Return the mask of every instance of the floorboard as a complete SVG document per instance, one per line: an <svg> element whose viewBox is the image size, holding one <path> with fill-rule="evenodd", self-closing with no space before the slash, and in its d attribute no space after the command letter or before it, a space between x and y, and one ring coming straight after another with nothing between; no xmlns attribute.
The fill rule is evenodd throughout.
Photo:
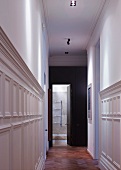
<svg viewBox="0 0 121 170"><path fill-rule="evenodd" d="M98 162L97 160L93 160L87 151L88 150L84 147L80 147L62 146L55 146L51 148L48 153L47 158L45 165L45 170L99 170L98 166Z"/></svg>

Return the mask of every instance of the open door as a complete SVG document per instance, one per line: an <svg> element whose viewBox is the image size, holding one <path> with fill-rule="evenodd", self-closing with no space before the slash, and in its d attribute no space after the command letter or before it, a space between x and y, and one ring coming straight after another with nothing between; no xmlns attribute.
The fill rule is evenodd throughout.
<svg viewBox="0 0 121 170"><path fill-rule="evenodd" d="M71 134L71 86L70 84L67 88L67 143L68 145L72 145Z"/></svg>

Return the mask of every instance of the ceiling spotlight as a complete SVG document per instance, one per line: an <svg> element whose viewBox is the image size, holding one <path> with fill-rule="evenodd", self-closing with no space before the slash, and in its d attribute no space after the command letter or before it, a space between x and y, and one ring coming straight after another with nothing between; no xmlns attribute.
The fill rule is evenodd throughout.
<svg viewBox="0 0 121 170"><path fill-rule="evenodd" d="M76 1L72 0L70 3L70 6L76 6Z"/></svg>
<svg viewBox="0 0 121 170"><path fill-rule="evenodd" d="M70 45L70 38L68 38L67 43L67 45Z"/></svg>

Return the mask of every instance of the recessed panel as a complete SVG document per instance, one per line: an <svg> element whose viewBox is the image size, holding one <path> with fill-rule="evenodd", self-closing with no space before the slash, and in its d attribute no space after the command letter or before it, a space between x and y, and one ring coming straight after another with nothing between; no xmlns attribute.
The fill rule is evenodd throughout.
<svg viewBox="0 0 121 170"><path fill-rule="evenodd" d="M104 114L107 114L107 103L105 99L104 104Z"/></svg>
<svg viewBox="0 0 121 170"><path fill-rule="evenodd" d="M34 95L32 95L32 113L34 116L35 112L35 106L34 103L35 105Z"/></svg>
<svg viewBox="0 0 121 170"><path fill-rule="evenodd" d="M112 149L113 145L112 146L113 138L113 134L112 136L113 132L112 126L113 128L112 124L112 120L107 120L107 156L110 161L112 161L112 155L113 157L112 153Z"/></svg>
<svg viewBox="0 0 121 170"><path fill-rule="evenodd" d="M21 156L22 152L22 138L21 131L21 127L16 127L18 128L14 128L13 131L13 138L12 142L13 140L12 147L12 170L21 170L22 162L22 154Z"/></svg>
<svg viewBox="0 0 121 170"><path fill-rule="evenodd" d="M10 116L10 78L6 77L5 77L5 102L4 100L5 106L5 116Z"/></svg>
<svg viewBox="0 0 121 170"><path fill-rule="evenodd" d="M29 136L29 128L28 124L24 124L23 135L23 156L24 166L23 164L24 168L22 169L27 170L28 170L29 162L29 148L30 150L32 149L28 147L29 141L30 141Z"/></svg>
<svg viewBox="0 0 121 170"><path fill-rule="evenodd" d="M24 115L28 114L27 113L27 94L25 89L24 91Z"/></svg>
<svg viewBox="0 0 121 170"><path fill-rule="evenodd" d="M121 114L121 100L119 95L117 98L117 114Z"/></svg>
<svg viewBox="0 0 121 170"><path fill-rule="evenodd" d="M31 114L30 113L30 94L31 93L27 92L27 115Z"/></svg>
<svg viewBox="0 0 121 170"><path fill-rule="evenodd" d="M110 114L114 113L113 112L113 106L112 99L110 99L109 104Z"/></svg>
<svg viewBox="0 0 121 170"><path fill-rule="evenodd" d="M37 116L37 98L35 96L35 113Z"/></svg>
<svg viewBox="0 0 121 170"><path fill-rule="evenodd" d="M10 168L10 131L9 130L1 133L0 134L0 170L9 170Z"/></svg>
<svg viewBox="0 0 121 170"><path fill-rule="evenodd" d="M18 103L17 92L17 84L15 82L13 85L13 116L17 116L17 107Z"/></svg>
<svg viewBox="0 0 121 170"><path fill-rule="evenodd" d="M30 155L30 166L32 170L33 170L36 163L35 158L35 122L34 121L30 123L30 131L31 133L30 138L30 142L29 142L31 150ZM41 144L40 143L40 145L41 145Z"/></svg>
<svg viewBox="0 0 121 170"><path fill-rule="evenodd" d="M114 126L113 133L113 159L115 166L116 164L118 168L120 165L120 160L121 159L120 155L121 157L120 152L121 146L120 148L121 143L120 138L120 120L114 120L113 128Z"/></svg>
<svg viewBox="0 0 121 170"><path fill-rule="evenodd" d="M102 152L105 156L106 154L106 147L107 139L106 128L107 130L106 125L106 119L102 119L102 135L101 133L102 139Z"/></svg>
<svg viewBox="0 0 121 170"><path fill-rule="evenodd" d="M32 94L30 94L30 114L32 114Z"/></svg>
<svg viewBox="0 0 121 170"><path fill-rule="evenodd" d="M22 87L19 87L19 114L21 117L22 113Z"/></svg>
<svg viewBox="0 0 121 170"><path fill-rule="evenodd" d="M107 114L109 114L109 100L107 100Z"/></svg>
<svg viewBox="0 0 121 170"><path fill-rule="evenodd" d="M113 99L113 114L115 115L117 112L117 101L115 96Z"/></svg>
<svg viewBox="0 0 121 170"><path fill-rule="evenodd" d="M2 73L0 71L0 94L2 94ZM0 118L2 115L2 95L0 95Z"/></svg>
<svg viewBox="0 0 121 170"><path fill-rule="evenodd" d="M35 139L36 144L35 142L36 147L35 154L36 152L35 156L36 154L36 160L38 160L39 156L39 138L40 134L38 133L39 131L38 121L39 120L35 121L35 130L36 136L35 137L36 141Z"/></svg>

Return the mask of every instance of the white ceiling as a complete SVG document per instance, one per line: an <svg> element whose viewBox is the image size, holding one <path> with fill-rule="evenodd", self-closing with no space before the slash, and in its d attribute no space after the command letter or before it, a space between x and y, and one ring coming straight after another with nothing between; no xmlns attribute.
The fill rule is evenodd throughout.
<svg viewBox="0 0 121 170"><path fill-rule="evenodd" d="M48 35L50 52L50 56L64 56L66 51L70 52L69 53L68 56L79 56L85 53L86 48L96 24L101 12L103 7L105 3L105 0L76 0L77 5L75 6L77 7L71 7L70 4L70 0L43 0L45 18L47 30ZM67 45L67 38L70 38L70 45Z"/></svg>

